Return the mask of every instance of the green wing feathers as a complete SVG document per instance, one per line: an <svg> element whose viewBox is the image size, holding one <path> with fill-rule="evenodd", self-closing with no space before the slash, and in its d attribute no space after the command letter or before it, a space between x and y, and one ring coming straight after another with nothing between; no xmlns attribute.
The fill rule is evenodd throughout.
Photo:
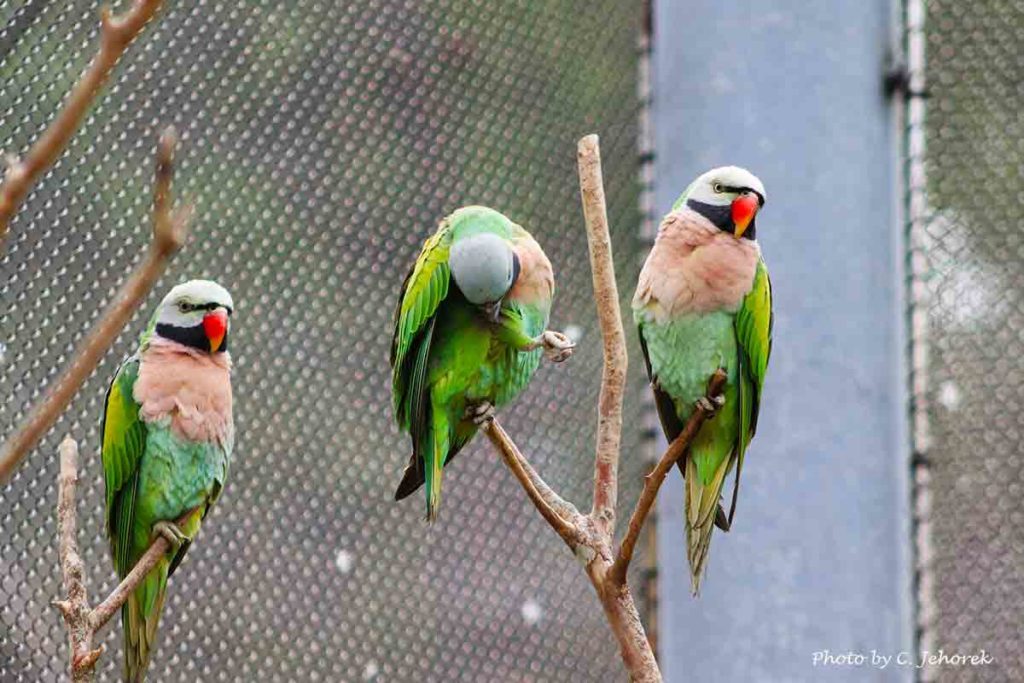
<svg viewBox="0 0 1024 683"><path fill-rule="evenodd" d="M758 263L752 289L746 296L736 317L736 330L739 360L739 376L740 428L737 443L737 459L735 481L728 519L730 525L735 512L741 471L746 450L756 431L761 395L772 346L773 315L771 285L767 269L762 258Z"/></svg>
<svg viewBox="0 0 1024 683"><path fill-rule="evenodd" d="M121 365L108 390L102 426L102 457L106 494L107 524L116 573L123 579L135 565L132 548L140 464L145 448L147 429L139 417L139 407L132 395L139 368L139 359L134 356ZM134 682L143 680L154 641L165 592L169 565L169 560L162 560L122 606L122 621L125 639L124 655L126 681Z"/></svg>
<svg viewBox="0 0 1024 683"><path fill-rule="evenodd" d="M742 359L747 369L747 374L755 393L751 426L752 431L756 429L757 407L766 372L772 345L773 312L770 279L763 260L760 260L756 269L752 290L746 295L736 318L736 331Z"/></svg>
<svg viewBox="0 0 1024 683"><path fill-rule="evenodd" d="M116 571L120 577L126 576L134 564L131 557L131 537L134 524L135 498L137 491L139 465L144 452L147 433L146 427L139 417L139 407L133 397L133 389L138 375L139 359L133 356L123 363L113 380L108 390L101 430L102 436L101 458L103 465L106 494L107 527Z"/></svg>
<svg viewBox="0 0 1024 683"><path fill-rule="evenodd" d="M452 240L452 232L446 220L434 235L427 240L405 281L396 310L391 352L393 403L395 418L400 428L409 432L414 446L408 467L395 495L396 500L410 495L425 479L427 483L428 517L435 517L440 495L440 471L445 461L438 453L437 441L448 441L439 438L432 414L427 379L428 368L438 308L448 295L450 280L448 257Z"/></svg>
<svg viewBox="0 0 1024 683"><path fill-rule="evenodd" d="M441 228L427 241L405 281L396 311L390 359L393 372L393 396L395 416L400 428L409 429L413 396L411 381L414 377L417 363L410 363L410 351L427 343L429 353L430 335L421 334L433 319L441 302L447 297L450 279L448 258L451 242L451 230L443 223ZM411 356L425 358L427 354L418 349Z"/></svg>

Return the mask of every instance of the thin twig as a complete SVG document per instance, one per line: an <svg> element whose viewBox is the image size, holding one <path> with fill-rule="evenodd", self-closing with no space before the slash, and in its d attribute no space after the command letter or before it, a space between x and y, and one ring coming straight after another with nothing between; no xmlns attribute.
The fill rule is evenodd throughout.
<svg viewBox="0 0 1024 683"><path fill-rule="evenodd" d="M153 238L147 255L123 286L113 302L79 346L71 364L21 426L7 441L0 452L0 484L6 483L16 467L49 429L65 409L164 271L168 261L185 241L192 208L185 206L172 211L169 200L170 186L173 173L173 155L176 139L173 130L169 129L160 138L157 153L153 223L154 227Z"/></svg>
<svg viewBox="0 0 1024 683"><path fill-rule="evenodd" d="M654 469L646 478L643 489L630 519L628 527L609 575L610 581L625 584L627 570L632 559L635 546L645 521L654 504L662 483L670 470L684 453L710 414L702 404L698 403L682 431L671 443ZM705 398L709 401L717 401L722 394L727 378L724 371L718 369L709 381Z"/></svg>
<svg viewBox="0 0 1024 683"><path fill-rule="evenodd" d="M603 343L603 369L598 409L598 425L597 429L592 517L598 528L609 540L614 532L617 495L617 484L622 422L622 407L628 363L612 254L603 183L598 136L590 134L579 141L577 153L581 195L586 226L595 298Z"/></svg>
<svg viewBox="0 0 1024 683"><path fill-rule="evenodd" d="M532 467L512 440L495 418L485 423L483 430L502 457L542 516L571 549L575 550L587 542L581 526L581 515L572 504L564 500L548 486Z"/></svg>
<svg viewBox="0 0 1024 683"><path fill-rule="evenodd" d="M100 46L97 53L72 89L63 108L22 159L13 158L9 163L4 179L0 187L0 247L4 242L10 222L24 198L41 174L55 162L81 124L85 115L127 48L162 5L162 0L135 0L131 8L119 16L113 16L106 6L101 12Z"/></svg>
<svg viewBox="0 0 1024 683"><path fill-rule="evenodd" d="M83 577L84 565L77 546L77 517L75 495L78 479L78 444L68 435L59 446L60 462L60 477L58 507L58 542L66 599L52 602L63 615L68 630L71 654L70 669L72 680L76 683L89 683L95 679L95 665L104 650L103 646L94 649L92 645L96 632L105 625L170 549L170 545L166 538L158 536L129 573L105 600L94 609L90 609ZM175 522L180 526L186 523L195 511L189 511Z"/></svg>

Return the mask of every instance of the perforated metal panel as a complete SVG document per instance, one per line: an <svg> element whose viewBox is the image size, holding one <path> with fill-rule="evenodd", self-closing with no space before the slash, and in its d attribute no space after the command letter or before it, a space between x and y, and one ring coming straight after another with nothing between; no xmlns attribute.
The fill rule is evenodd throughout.
<svg viewBox="0 0 1024 683"><path fill-rule="evenodd" d="M911 104L912 265L914 270L916 442L924 459L917 472L919 512L924 533L919 544L923 647L973 655L983 649L995 659L989 666L940 666L924 674L931 681L1024 681L1024 452L1024 295L1024 204L1021 200L1024 136L1021 37L1024 33L1024 3L1019 0L968 3L946 0L911 3L911 45L922 36L928 100Z"/></svg>
<svg viewBox="0 0 1024 683"><path fill-rule="evenodd" d="M587 580L561 541L545 526L486 443L477 442L448 469L440 522L426 527L420 496L397 505L391 499L409 448L391 422L388 357L391 315L404 272L441 217L466 202L493 205L530 229L552 257L558 282L552 325L580 336L580 350L564 367L545 366L502 421L552 484L579 504L588 504L600 353L575 170L575 140L585 133L600 132L622 295L629 296L639 263L636 74L640 2L417 0L173 2L130 50L111 87L58 164L27 199L0 259L0 431L8 435L54 376L146 246L154 145L161 126L174 123L181 135L177 191L196 203L195 234L56 428L0 494L0 681L56 681L66 666L65 633L50 600L60 593L55 544L56 444L68 432L83 443L84 481L79 504L81 540L94 600L115 582L102 531L102 477L97 448L103 395L119 360L131 351L149 309L172 284L191 277L213 277L231 289L237 305L233 343L238 439L235 461L225 493L172 583L150 676L153 681L602 681L622 678L614 643ZM51 117L96 46L98 2L28 2L0 2L0 146L20 153ZM641 469L642 370L634 366L624 440L624 503L635 501ZM101 677L114 681L120 672L120 627L107 628Z"/></svg>

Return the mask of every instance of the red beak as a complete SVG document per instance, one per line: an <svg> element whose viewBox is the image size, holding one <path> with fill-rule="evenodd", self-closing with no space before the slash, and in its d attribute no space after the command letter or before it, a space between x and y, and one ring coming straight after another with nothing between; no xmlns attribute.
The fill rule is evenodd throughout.
<svg viewBox="0 0 1024 683"><path fill-rule="evenodd" d="M218 308L204 315L202 323L204 330L208 338L211 353L216 352L221 346L228 330L228 314L224 308Z"/></svg>
<svg viewBox="0 0 1024 683"><path fill-rule="evenodd" d="M731 205L731 215L735 228L734 235L737 239L741 237L752 221L760 206L760 203L757 197L751 194L744 194L733 201Z"/></svg>

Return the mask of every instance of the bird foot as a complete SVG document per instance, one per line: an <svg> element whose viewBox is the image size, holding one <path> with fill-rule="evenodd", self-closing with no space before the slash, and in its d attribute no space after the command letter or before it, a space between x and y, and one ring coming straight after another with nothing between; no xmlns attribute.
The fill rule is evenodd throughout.
<svg viewBox="0 0 1024 683"><path fill-rule="evenodd" d="M576 345L569 337L562 333L550 330L546 330L536 340L538 346L543 346L545 356L550 362L560 363L568 359L572 355Z"/></svg>
<svg viewBox="0 0 1024 683"><path fill-rule="evenodd" d="M712 398L704 396L697 400L696 404L706 415L707 419L713 418L717 413L725 404L725 399L723 395L718 395Z"/></svg>
<svg viewBox="0 0 1024 683"><path fill-rule="evenodd" d="M162 537L167 540L173 552L176 554L183 544L191 540L180 528L176 523L167 521L160 521L155 524L153 528L155 534Z"/></svg>
<svg viewBox="0 0 1024 683"><path fill-rule="evenodd" d="M495 408L490 402L484 401L467 407L465 413L465 417L471 420L475 425L480 426L494 419L495 415Z"/></svg>

